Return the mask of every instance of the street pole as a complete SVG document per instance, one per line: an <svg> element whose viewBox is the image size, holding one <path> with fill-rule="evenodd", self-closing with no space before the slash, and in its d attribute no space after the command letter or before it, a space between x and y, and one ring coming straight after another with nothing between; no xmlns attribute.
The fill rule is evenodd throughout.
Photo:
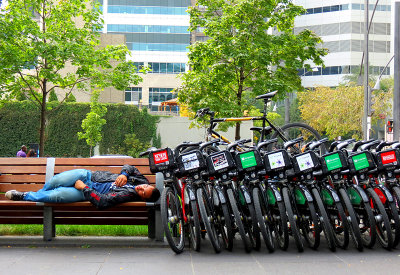
<svg viewBox="0 0 400 275"><path fill-rule="evenodd" d="M365 0L364 3L364 13L365 17L364 30L364 78L363 82L364 88L364 110L362 123L363 131L363 138L365 139L369 139L369 130L368 123L370 123L369 114L369 86L368 79L369 71L368 73L369 59L369 51L368 47L369 33L369 0Z"/></svg>
<svg viewBox="0 0 400 275"><path fill-rule="evenodd" d="M393 140L399 140L400 134L400 2L395 2L394 13L395 11L394 18L394 23L393 21L394 27L394 80L393 103Z"/></svg>

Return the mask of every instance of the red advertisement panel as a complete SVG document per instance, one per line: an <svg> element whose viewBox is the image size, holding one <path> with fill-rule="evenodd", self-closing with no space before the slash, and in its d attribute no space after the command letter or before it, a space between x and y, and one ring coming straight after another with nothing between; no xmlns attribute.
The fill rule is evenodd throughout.
<svg viewBox="0 0 400 275"><path fill-rule="evenodd" d="M391 151L387 152L381 153L382 164L390 164L397 161L395 153L395 151Z"/></svg>
<svg viewBox="0 0 400 275"><path fill-rule="evenodd" d="M154 163L156 164L163 163L169 160L168 157L167 150L163 150L165 151L161 151L153 154L154 159Z"/></svg>

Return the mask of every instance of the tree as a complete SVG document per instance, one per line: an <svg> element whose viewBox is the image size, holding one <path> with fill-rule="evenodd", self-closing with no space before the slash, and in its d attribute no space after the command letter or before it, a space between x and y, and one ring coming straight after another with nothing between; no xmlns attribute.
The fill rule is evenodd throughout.
<svg viewBox="0 0 400 275"><path fill-rule="evenodd" d="M90 146L90 155L91 155L93 147L101 141L102 137L101 130L104 124L106 124L106 120L103 118L107 111L106 107L98 102L98 99L100 95L100 90L96 90L92 92L90 107L91 107L91 112L87 113L86 117L82 122L82 127L84 132L78 132L78 139L86 139L87 144Z"/></svg>
<svg viewBox="0 0 400 275"><path fill-rule="evenodd" d="M48 103L49 102L58 102L58 98L54 90L52 90L49 95Z"/></svg>
<svg viewBox="0 0 400 275"><path fill-rule="evenodd" d="M297 70L304 67L310 69L310 65L305 64L312 62L317 65L323 64L321 57L326 54L326 50L316 47L322 40L309 30L305 30L298 34L294 34L293 30L294 18L298 15L304 13L304 9L295 5L289 0L274 1L264 0L198 0L196 5L189 8L191 24L190 30L194 31L201 27L209 40L192 44L189 48L189 60L190 70L182 76L183 84L179 91L179 102L188 106L189 110L194 112L200 108L207 107L217 112L217 117L230 116L242 116L244 112L254 108L244 99L276 90L280 91L278 97L283 99L288 91L301 90L301 81ZM236 123L236 139L240 138L240 124ZM275 34L268 33L269 29L275 29Z"/></svg>
<svg viewBox="0 0 400 275"><path fill-rule="evenodd" d="M320 132L324 132L330 139L334 139L340 136L347 137L362 138L362 133L361 124L363 112L363 86L340 86L334 89L327 87L318 87L313 90L302 92L298 94L299 100L299 108L303 119L316 130ZM385 91L372 91L376 101L373 105L374 113L372 117L372 123L376 123L378 119L380 119L388 114L391 108L392 89Z"/></svg>
<svg viewBox="0 0 400 275"><path fill-rule="evenodd" d="M113 86L120 90L124 90L129 84L137 84L141 79L135 72L134 62L126 61L126 57L130 52L125 45L100 47L99 37L103 24L98 2L93 0L10 0L4 13L0 13L0 92L5 100L10 100L23 93L41 110L40 120L39 151L44 154L46 120L51 110L47 106L48 94L54 90L62 89L69 96L74 89L90 91L94 88L98 89ZM66 98L62 98L59 103L64 103Z"/></svg>

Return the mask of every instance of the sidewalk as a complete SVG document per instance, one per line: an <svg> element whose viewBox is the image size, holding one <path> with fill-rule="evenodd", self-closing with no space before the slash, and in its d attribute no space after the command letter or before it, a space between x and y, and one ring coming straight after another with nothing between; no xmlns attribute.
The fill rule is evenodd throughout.
<svg viewBox="0 0 400 275"><path fill-rule="evenodd" d="M189 274L198 275L228 274L233 275L286 274L291 275L296 274L319 275L333 274L398 274L400 259L400 250L387 251L377 246L373 249L367 249L361 253L352 247L347 250L339 250L334 253L329 250L325 242L321 242L321 247L316 251L306 248L304 253L298 253L292 241L287 252L278 250L271 254L264 246L260 251L245 253L240 240L235 241L233 252L226 251L216 254L207 240L202 241L201 252L192 251L187 247L181 255L176 255L169 247L162 243L154 243L138 238L110 238L106 240L95 238L59 238L45 247L42 241L36 238L25 238L10 246L0 246L0 275L10 275L119 275L148 275L158 274L167 275L185 275ZM11 243L15 239L0 237L2 243ZM73 247L69 241L76 242ZM28 242L23 246L23 240Z"/></svg>

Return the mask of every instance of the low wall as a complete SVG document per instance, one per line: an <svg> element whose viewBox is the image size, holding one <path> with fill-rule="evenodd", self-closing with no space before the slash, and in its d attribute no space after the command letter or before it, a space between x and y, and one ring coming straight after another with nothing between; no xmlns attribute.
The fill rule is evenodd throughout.
<svg viewBox="0 0 400 275"><path fill-rule="evenodd" d="M174 148L179 144L185 141L197 142L200 141L205 141L206 133L206 128L193 128L189 129L191 121L186 117L161 117L159 122L157 131L161 137L162 147L169 147ZM246 121L241 123L241 138L252 138L252 132L249 128L253 126L253 121ZM230 140L234 140L235 132L235 128L231 127L227 132L218 132Z"/></svg>

